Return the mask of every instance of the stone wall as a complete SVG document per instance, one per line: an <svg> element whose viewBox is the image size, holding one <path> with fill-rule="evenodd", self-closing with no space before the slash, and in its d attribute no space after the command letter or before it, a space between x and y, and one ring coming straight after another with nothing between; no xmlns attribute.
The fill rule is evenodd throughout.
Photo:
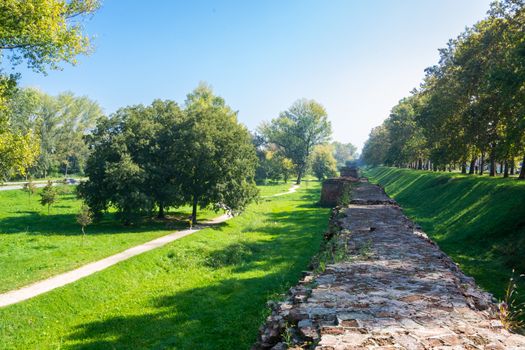
<svg viewBox="0 0 525 350"><path fill-rule="evenodd" d="M463 274L459 267L429 239L421 229L406 217L398 206L380 187L361 181L353 190L351 204L333 209L324 247L312 263L311 269L289 293L285 301L269 303L272 311L265 324L261 327L259 339L252 349L308 349L327 350L376 349L493 349L525 349L525 337L511 332L503 328L496 302L491 295L479 289L473 279Z"/></svg>
<svg viewBox="0 0 525 350"><path fill-rule="evenodd" d="M346 177L359 178L359 175L358 168L350 166L340 167L340 176L342 177Z"/></svg>
<svg viewBox="0 0 525 350"><path fill-rule="evenodd" d="M322 185L320 204L327 207L334 207L339 204L341 198L345 191L349 191L351 184L359 181L355 178L349 178L341 177L339 178L333 178L325 180Z"/></svg>

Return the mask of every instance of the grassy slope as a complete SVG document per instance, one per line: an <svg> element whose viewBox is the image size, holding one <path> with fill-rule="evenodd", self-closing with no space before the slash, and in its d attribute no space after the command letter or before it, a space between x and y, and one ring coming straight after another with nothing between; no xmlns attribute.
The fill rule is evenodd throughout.
<svg viewBox="0 0 525 350"><path fill-rule="evenodd" d="M458 174L437 173L380 167L368 170L366 174L371 180L384 186L387 193L393 197L405 209L405 213L420 224L428 235L449 255L456 261L467 274L473 276L482 287L501 297L513 268L520 273L525 272L525 182L509 179L470 176Z"/></svg>
<svg viewBox="0 0 525 350"><path fill-rule="evenodd" d="M53 349L59 347L69 349L237 349L248 348L255 340L258 328L267 312L266 301L296 283L311 257L318 249L330 210L314 206L319 197L319 184L310 183L293 194L263 200L258 204L251 205L246 212L217 228L206 229L172 243L167 246L131 259L75 283L19 304L0 309L0 338L5 349Z"/></svg>
<svg viewBox="0 0 525 350"><path fill-rule="evenodd" d="M31 201L26 193L21 190L0 191L0 292L4 292L82 265L88 262L97 260L168 233L174 231L173 226L169 229L165 222L145 222L139 226L126 227L115 221L111 214L100 223L87 227L87 239L83 243L80 228L76 223L75 216L80 206L80 202L73 193L74 187L59 187L62 193L48 216L47 209L39 204L37 194L32 196ZM202 211L199 218L210 218L220 215L210 211ZM188 208L182 208L181 211L187 215L192 211ZM182 223L175 227L188 227Z"/></svg>

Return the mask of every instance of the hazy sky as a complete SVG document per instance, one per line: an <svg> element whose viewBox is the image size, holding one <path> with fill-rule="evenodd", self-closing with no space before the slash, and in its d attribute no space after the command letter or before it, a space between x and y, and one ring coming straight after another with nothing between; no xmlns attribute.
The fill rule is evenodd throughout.
<svg viewBox="0 0 525 350"><path fill-rule="evenodd" d="M207 81L239 114L240 121L253 130L264 120L274 118L300 97L315 99L326 107L333 127L335 140L353 143L361 147L371 129L387 117L391 107L422 81L423 69L437 62L437 49L444 46L448 40L483 17L489 6L489 0L326 0L320 1L256 0L234 1L106 0L101 9L88 23L86 31L95 36L96 51L90 57L80 57L80 65L44 76L24 71L21 85L38 87L51 95L68 90L98 101L107 114L129 104L150 103L154 98L172 99L182 104L186 94L201 81Z"/></svg>

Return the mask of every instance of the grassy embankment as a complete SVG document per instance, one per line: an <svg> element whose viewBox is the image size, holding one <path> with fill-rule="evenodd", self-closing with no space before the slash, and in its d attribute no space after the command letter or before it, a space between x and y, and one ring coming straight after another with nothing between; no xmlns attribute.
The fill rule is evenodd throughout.
<svg viewBox="0 0 525 350"><path fill-rule="evenodd" d="M474 277L479 285L501 298L508 282L512 269L516 269L516 274L525 272L525 181L510 179L471 176L459 174L439 173L382 167L377 167L364 172L371 181L384 186L386 192L403 207L406 214L422 226L424 230L462 269L466 274Z"/></svg>
<svg viewBox="0 0 525 350"><path fill-rule="evenodd" d="M0 309L0 336L3 348L76 349L235 349L248 348L255 340L258 328L268 311L265 304L268 299L286 291L289 286L295 284L311 258L318 251L330 210L315 206L319 196L319 183L310 183L302 186L296 193L262 200L250 206L245 213L217 227L203 230L163 247L128 260L72 284L19 304ZM268 186L262 195L274 192Z"/></svg>

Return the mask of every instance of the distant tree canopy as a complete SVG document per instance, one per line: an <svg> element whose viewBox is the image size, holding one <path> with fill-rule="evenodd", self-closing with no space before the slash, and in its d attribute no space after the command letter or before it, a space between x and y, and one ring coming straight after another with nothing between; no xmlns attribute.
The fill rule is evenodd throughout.
<svg viewBox="0 0 525 350"><path fill-rule="evenodd" d="M247 204L257 196L257 189L254 182L255 169L257 160L250 134L245 127L238 123L236 114L225 104L223 99L214 95L209 87L200 84L188 97L183 110L175 102L156 100L149 106L135 106L122 108L108 119L101 119L94 131L87 139L92 153L87 162L86 170L89 180L79 186L79 192L96 216L100 215L110 207L115 207L120 218L127 223L136 222L141 216L157 211L159 217L164 216L165 208L191 205L193 209L193 223L197 222L197 207L213 206L217 209L222 208L234 213L243 210Z"/></svg>
<svg viewBox="0 0 525 350"><path fill-rule="evenodd" d="M31 144L36 147L38 156L27 170L33 176L44 177L51 173L61 172L66 176L70 173L82 173L90 151L82 138L95 127L97 120L103 116L102 111L97 103L85 97L78 97L69 92L63 93L55 97L50 96L35 89L28 88L19 90L14 94L9 103L10 115L10 130L17 135L32 135Z"/></svg>
<svg viewBox="0 0 525 350"><path fill-rule="evenodd" d="M264 123L260 126L259 131L267 143L275 146L280 154L291 161L293 163L297 177L297 184L300 184L302 178L307 170L311 154L315 146L329 141L331 134L331 125L327 118L327 114L323 106L313 100L302 99L297 101L286 111L281 113L279 117L274 119L268 123Z"/></svg>
<svg viewBox="0 0 525 350"><path fill-rule="evenodd" d="M525 61L525 0L505 0L492 4L487 17L449 42L447 47L440 50L440 60L438 64L427 69L423 84L408 97L402 100L394 107L382 126L374 129L364 147L361 158L365 163L373 165L381 164L438 170L460 167L463 172L482 174L488 163L491 177L496 174L498 163L505 177L515 172L517 161L522 161L520 178L525 178Z"/></svg>
<svg viewBox="0 0 525 350"><path fill-rule="evenodd" d="M2 65L0 69L0 181L15 173L24 174L26 170L37 158L38 140L35 134L28 132L15 132L11 130L11 112L9 108L9 103L16 91L16 83L19 77L14 68L24 62L29 68L37 72L44 73L49 69L59 69L61 61L75 64L77 55L90 53L91 47L89 38L83 34L82 20L97 10L99 6L98 0L28 0L24 1L16 0L2 0L0 4L0 61ZM5 74L4 69L10 65L14 73Z"/></svg>
<svg viewBox="0 0 525 350"><path fill-rule="evenodd" d="M342 143L337 141L333 141L331 145L333 146L333 155L337 163L337 166L344 166L349 161L355 160L356 155L357 151L357 147L350 143Z"/></svg>

